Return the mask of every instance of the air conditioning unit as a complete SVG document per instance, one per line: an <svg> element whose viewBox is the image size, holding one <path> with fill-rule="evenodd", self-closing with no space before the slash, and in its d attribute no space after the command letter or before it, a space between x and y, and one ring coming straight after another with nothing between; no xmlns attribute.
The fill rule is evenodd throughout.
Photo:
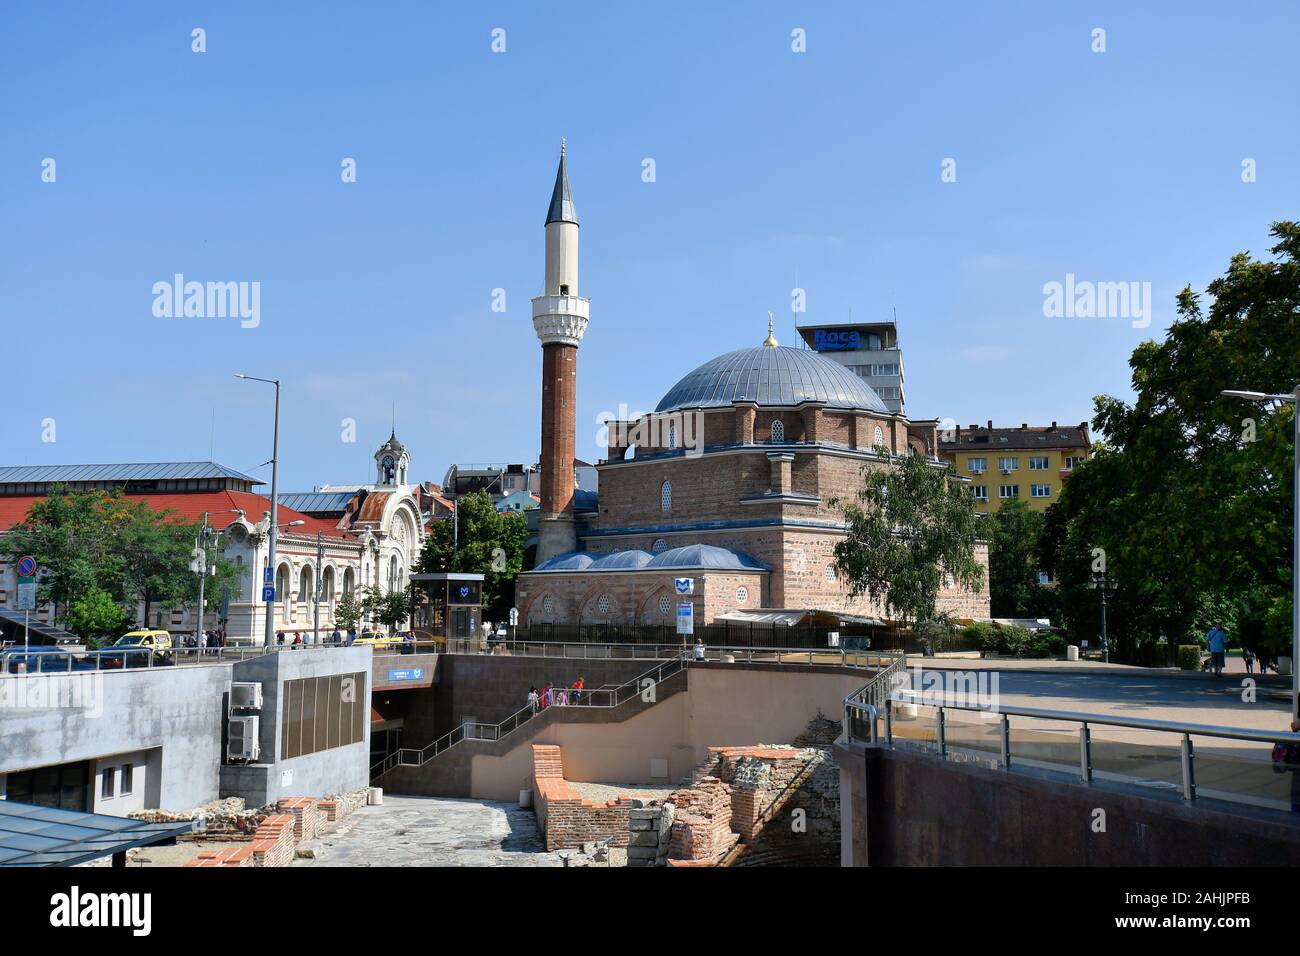
<svg viewBox="0 0 1300 956"><path fill-rule="evenodd" d="M1012 473L1012 469L1004 468L1000 470L1002 475L1009 475Z"/></svg>
<svg viewBox="0 0 1300 956"><path fill-rule="evenodd" d="M263 707L262 683L258 682L231 682L230 705L232 709L250 709L257 710Z"/></svg>
<svg viewBox="0 0 1300 956"><path fill-rule="evenodd" d="M255 762L260 755L258 740L260 718L256 716L237 716L230 719L228 731L227 759L231 761L240 761Z"/></svg>

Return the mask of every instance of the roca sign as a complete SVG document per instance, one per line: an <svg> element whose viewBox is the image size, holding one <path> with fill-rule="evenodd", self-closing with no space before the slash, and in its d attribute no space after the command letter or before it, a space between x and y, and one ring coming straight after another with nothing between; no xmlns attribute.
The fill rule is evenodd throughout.
<svg viewBox="0 0 1300 956"><path fill-rule="evenodd" d="M826 329L817 329L814 334L814 348L819 351L829 351L858 349L861 344L861 333L857 331L838 331Z"/></svg>

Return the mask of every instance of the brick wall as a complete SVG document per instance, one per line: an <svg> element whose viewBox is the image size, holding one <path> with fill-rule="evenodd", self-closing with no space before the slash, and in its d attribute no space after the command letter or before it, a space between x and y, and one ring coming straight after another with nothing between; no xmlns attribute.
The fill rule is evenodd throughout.
<svg viewBox="0 0 1300 956"><path fill-rule="evenodd" d="M307 797L290 797L279 800L276 810L263 818L250 839L231 847L203 852L184 865L191 867L281 867L291 864L298 844L314 839L363 804L366 788L320 801Z"/></svg>
<svg viewBox="0 0 1300 956"><path fill-rule="evenodd" d="M612 845L627 846L630 841L630 814L638 802L628 795L620 795L614 800L600 803L585 800L564 780L561 750L559 746L534 744L532 748L534 765L533 786L535 811L544 834L547 850L574 848L586 843L612 839Z"/></svg>

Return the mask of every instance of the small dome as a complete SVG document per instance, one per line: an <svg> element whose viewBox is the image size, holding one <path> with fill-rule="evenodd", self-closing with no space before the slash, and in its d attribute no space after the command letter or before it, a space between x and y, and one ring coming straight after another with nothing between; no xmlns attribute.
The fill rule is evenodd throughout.
<svg viewBox="0 0 1300 956"><path fill-rule="evenodd" d="M715 546L702 544L694 544L667 550L655 556L645 566L649 569L694 569L717 570L746 570L763 571L770 570L767 566L746 554Z"/></svg>
<svg viewBox="0 0 1300 956"><path fill-rule="evenodd" d="M664 397L656 408L657 414L685 408L724 407L738 401L753 402L761 406L794 406L806 401L823 402L829 407L862 410L890 414L878 395L860 378L845 367L813 351L788 347L760 346L733 351L710 360L683 377Z"/></svg>
<svg viewBox="0 0 1300 956"><path fill-rule="evenodd" d="M591 571L608 570L634 570L642 568L651 562L652 557L647 551L633 549L631 550L617 551L598 558L587 568Z"/></svg>
<svg viewBox="0 0 1300 956"><path fill-rule="evenodd" d="M536 567L534 571L578 571L585 570L594 563L592 558L589 554L582 552L571 552L563 554L556 555Z"/></svg>

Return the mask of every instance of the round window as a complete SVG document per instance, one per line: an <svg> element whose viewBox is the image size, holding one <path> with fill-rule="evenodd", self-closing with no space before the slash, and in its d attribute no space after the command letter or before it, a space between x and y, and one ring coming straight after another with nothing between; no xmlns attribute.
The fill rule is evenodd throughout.
<svg viewBox="0 0 1300 956"><path fill-rule="evenodd" d="M736 598L737 602L742 604L746 602L748 597L748 592L746 587L742 586L736 590Z"/></svg>
<svg viewBox="0 0 1300 956"><path fill-rule="evenodd" d="M661 538L655 540L652 546L652 554L659 554L667 550L667 544L666 540Z"/></svg>

